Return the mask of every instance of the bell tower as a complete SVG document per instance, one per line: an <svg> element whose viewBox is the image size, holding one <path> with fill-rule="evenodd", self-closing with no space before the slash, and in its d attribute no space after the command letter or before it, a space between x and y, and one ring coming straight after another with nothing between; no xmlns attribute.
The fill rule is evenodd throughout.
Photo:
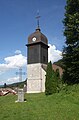
<svg viewBox="0 0 79 120"><path fill-rule="evenodd" d="M45 90L45 76L46 72L45 72L44 68L46 68L48 61L48 42L47 38L43 33L42 35L41 30L39 26L39 17L41 16L37 16L37 28L35 32L30 35L29 34L28 40L28 44L26 44L27 48L27 93L33 93L44 92Z"/></svg>

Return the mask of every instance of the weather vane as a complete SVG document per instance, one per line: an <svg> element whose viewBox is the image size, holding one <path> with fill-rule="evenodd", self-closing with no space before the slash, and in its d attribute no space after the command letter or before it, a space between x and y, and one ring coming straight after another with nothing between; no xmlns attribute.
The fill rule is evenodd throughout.
<svg viewBox="0 0 79 120"><path fill-rule="evenodd" d="M39 29L39 20L41 16L39 15L39 11L38 9L36 18L37 20L37 25Z"/></svg>

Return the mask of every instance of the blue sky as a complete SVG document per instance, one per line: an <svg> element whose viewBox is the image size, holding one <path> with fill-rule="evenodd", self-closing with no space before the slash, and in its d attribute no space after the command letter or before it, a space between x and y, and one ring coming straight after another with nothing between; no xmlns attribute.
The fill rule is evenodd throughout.
<svg viewBox="0 0 79 120"><path fill-rule="evenodd" d="M52 54L50 58L52 59L53 55L52 52L57 53L57 51L61 52L65 41L65 39L63 35L63 29L64 27L62 21L63 20L65 11L64 8L66 4L66 1L64 0L0 0L0 84L6 83L11 83L11 82L12 78L14 78L17 76L15 74L18 69L17 68L11 68L11 66L14 67L13 66L19 62L17 62L12 66L13 59L14 61L16 56L17 59L17 57L24 60L24 63L21 64L23 68L24 71L26 71L26 68L24 68L26 62L25 60L27 56L27 50L25 45L27 42L28 36L35 31L35 30L37 26L37 22L36 17L38 9L41 17L40 20L40 24L41 32L46 35L47 38L51 47L51 55ZM8 65L8 68L6 69L6 65ZM52 51L53 48L54 51ZM25 79L25 78L26 77L22 78ZM14 81L12 81L12 82L16 82ZM17 51L18 49L18 53ZM6 70L4 70L5 68ZM10 78L10 82L9 81ZM56 62L56 59L55 60ZM4 66L4 69L3 68ZM8 82L7 81L8 79Z"/></svg>

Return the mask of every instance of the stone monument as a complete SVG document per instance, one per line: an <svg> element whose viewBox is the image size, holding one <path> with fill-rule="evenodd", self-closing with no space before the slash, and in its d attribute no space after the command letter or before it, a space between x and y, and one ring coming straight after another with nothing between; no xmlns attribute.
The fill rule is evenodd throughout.
<svg viewBox="0 0 79 120"><path fill-rule="evenodd" d="M18 89L18 102L24 102L24 93L23 89Z"/></svg>
<svg viewBox="0 0 79 120"><path fill-rule="evenodd" d="M24 102L24 89L20 88L18 88L18 100L14 102ZM22 72L22 68L21 68L18 70L20 71L15 73L19 75L19 81L22 82L22 75L24 74L25 76L25 72Z"/></svg>

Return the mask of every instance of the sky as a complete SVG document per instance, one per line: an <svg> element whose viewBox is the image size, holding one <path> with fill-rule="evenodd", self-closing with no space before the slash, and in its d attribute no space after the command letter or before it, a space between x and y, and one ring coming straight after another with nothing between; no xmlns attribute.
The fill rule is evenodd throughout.
<svg viewBox="0 0 79 120"><path fill-rule="evenodd" d="M23 75L22 81L23 80L25 80L27 76L27 49L25 45L27 44L28 37L31 33L35 32L35 30L37 27L37 19L36 21L37 11L39 11L40 16L41 16L39 21L40 25L41 32L48 38L48 42L50 47L48 51L48 60L54 62L62 58L62 53L63 47L65 43L65 36L64 38L63 33L64 27L62 22L64 18L66 0L0 0L0 85L2 85L5 83L9 84L11 83L18 82L19 80L19 76L17 75L16 74L17 71L18 73L20 66L25 73L26 71L26 75Z"/></svg>

